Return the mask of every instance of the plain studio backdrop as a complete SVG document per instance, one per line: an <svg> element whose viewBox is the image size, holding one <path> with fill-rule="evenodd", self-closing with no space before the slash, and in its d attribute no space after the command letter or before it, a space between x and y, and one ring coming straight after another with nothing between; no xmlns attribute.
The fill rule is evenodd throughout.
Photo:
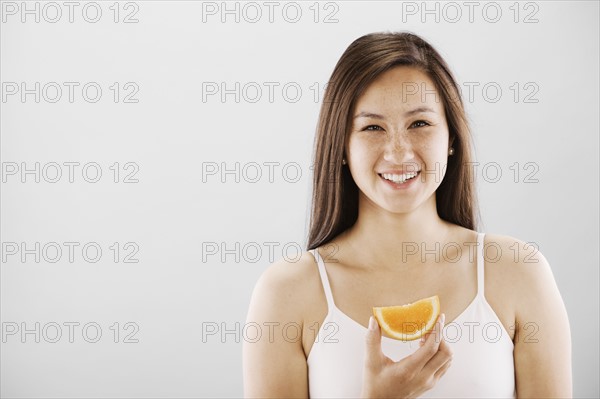
<svg viewBox="0 0 600 399"><path fill-rule="evenodd" d="M484 232L510 235L535 245L548 259L567 308L572 328L574 391L576 397L598 397L598 259L599 5L596 1L500 2L193 2L189 1L85 2L1 2L1 159L2 163L1 228L2 253L1 276L1 396L6 397L228 397L242 396L242 339L254 340L258 330L244 324L251 292L259 275L277 258L294 258L305 248L311 189L313 140L324 87L340 55L353 40L369 32L409 30L426 38L445 56L461 87L474 136L477 182Z"/></svg>

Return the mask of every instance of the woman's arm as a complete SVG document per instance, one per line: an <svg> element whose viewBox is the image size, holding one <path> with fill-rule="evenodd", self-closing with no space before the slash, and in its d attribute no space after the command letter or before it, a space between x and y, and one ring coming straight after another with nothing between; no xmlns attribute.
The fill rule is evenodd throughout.
<svg viewBox="0 0 600 399"><path fill-rule="evenodd" d="M571 337L568 316L549 264L543 255L539 251L529 259L517 259L516 295L516 323L517 321L514 352L517 394L519 398L535 397L540 398L572 397ZM531 254L531 247L525 248L523 242L517 241L523 251Z"/></svg>
<svg viewBox="0 0 600 399"><path fill-rule="evenodd" d="M252 328L248 327L248 331L253 331L251 339L243 339L243 363L244 393L245 397L274 397L279 398L308 397L307 365L302 345L302 332L303 320L301 311L303 286L301 272L304 268L299 263L305 261L304 256L299 262L291 263L282 260L271 265L258 280L253 292L246 323L253 323ZM260 339L255 339L254 328L261 332ZM289 324L293 328L282 328Z"/></svg>

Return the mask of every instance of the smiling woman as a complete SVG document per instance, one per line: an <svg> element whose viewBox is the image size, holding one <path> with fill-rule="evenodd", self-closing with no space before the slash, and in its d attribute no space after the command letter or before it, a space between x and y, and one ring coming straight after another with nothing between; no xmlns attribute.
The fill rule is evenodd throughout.
<svg viewBox="0 0 600 399"><path fill-rule="evenodd" d="M471 160L471 137L457 83L443 59L430 44L412 33L382 33L363 36L350 45L335 67L323 101L315 143L313 202L307 252L296 262L278 261L264 272L254 289L247 322L272 326L300 326L301 335L263 334L259 340L244 344L244 375L245 395L253 397L522 397L567 397L571 395L571 350L568 318L549 265L541 253L531 254L526 244L514 238L478 232ZM437 294L442 312L432 333L419 345L383 336L376 320L371 316L373 307L402 305ZM491 247L496 250L492 263L484 249ZM514 257L518 248L527 258Z"/></svg>

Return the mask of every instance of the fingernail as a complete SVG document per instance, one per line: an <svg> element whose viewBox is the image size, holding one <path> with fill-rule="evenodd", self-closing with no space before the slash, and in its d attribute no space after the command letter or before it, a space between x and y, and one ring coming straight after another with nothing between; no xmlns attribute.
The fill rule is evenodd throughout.
<svg viewBox="0 0 600 399"><path fill-rule="evenodd" d="M369 330L375 330L376 326L376 322L373 316L371 316L369 320Z"/></svg>
<svg viewBox="0 0 600 399"><path fill-rule="evenodd" d="M442 313L441 318L441 324L443 325L445 322L445 315L446 314Z"/></svg>

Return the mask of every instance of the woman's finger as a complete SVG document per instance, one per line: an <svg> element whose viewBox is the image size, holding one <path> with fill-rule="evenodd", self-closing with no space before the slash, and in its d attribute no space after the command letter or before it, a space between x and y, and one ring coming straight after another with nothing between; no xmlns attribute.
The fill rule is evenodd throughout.
<svg viewBox="0 0 600 399"><path fill-rule="evenodd" d="M438 319L433 331L428 334L423 345L416 351L407 358L411 364L410 367L414 367L419 370L423 369L428 362L435 356L439 349L442 339L441 331L443 331L443 326L445 318L445 314L441 314Z"/></svg>
<svg viewBox="0 0 600 399"><path fill-rule="evenodd" d="M436 380L436 381L440 379L447 371L451 366L452 362L452 360L448 360L447 362L434 373L434 377Z"/></svg>
<svg viewBox="0 0 600 399"><path fill-rule="evenodd" d="M368 328L365 341L366 345L365 366L370 369L375 370L379 368L382 362L383 354L381 347L381 331L379 327L378 323L372 315L369 320L369 328Z"/></svg>
<svg viewBox="0 0 600 399"><path fill-rule="evenodd" d="M446 364L452 360L452 354L445 350L440 349L431 359L425 366L422 371L424 373L428 375L432 375L445 366ZM442 341L440 347L445 344L445 341Z"/></svg>

